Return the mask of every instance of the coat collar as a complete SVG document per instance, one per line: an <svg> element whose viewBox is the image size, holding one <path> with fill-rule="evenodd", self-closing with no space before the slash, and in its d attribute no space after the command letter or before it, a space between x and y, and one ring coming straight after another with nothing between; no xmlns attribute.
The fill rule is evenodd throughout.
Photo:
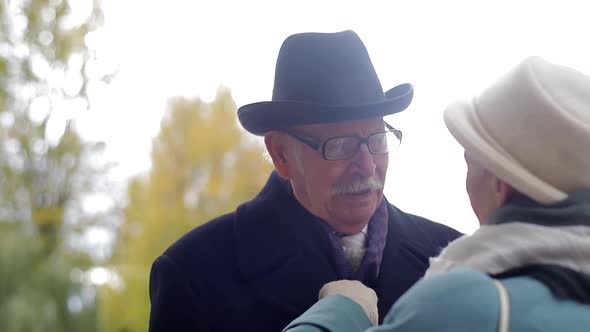
<svg viewBox="0 0 590 332"><path fill-rule="evenodd" d="M239 207L236 211L235 220L235 237L239 269L243 277L250 278L261 274L285 262L291 257L298 255L303 251L312 248L323 251L330 252L328 236L315 217L299 204L292 194L289 183L280 177L276 172L272 172L265 186L255 198Z"/></svg>
<svg viewBox="0 0 590 332"><path fill-rule="evenodd" d="M252 200L239 207L236 212L235 223L235 231L236 255L240 278L255 295L265 300L273 310L273 319L290 321L302 313L317 300L319 289L326 283L337 279L337 269L327 233L317 219L299 204L292 194L288 183L273 172L263 190Z"/></svg>

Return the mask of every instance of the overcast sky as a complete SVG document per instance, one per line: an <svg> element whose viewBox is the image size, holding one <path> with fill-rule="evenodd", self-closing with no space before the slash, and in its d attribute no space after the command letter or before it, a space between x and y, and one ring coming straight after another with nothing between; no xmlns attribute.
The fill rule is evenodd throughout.
<svg viewBox="0 0 590 332"><path fill-rule="evenodd" d="M390 155L390 168L385 192L389 200L404 210L427 217L469 233L478 228L464 189L465 168L461 149L444 127L441 113L447 104L456 99L469 98L528 55L540 55L549 60L574 67L590 74L589 11L584 1L395 1L286 1L104 0L106 28L91 39L106 67L116 65L120 70L112 83L95 91L92 111L78 117L77 124L87 138L107 142L107 158L119 163L112 176L119 181L148 170L151 139L156 135L168 98L180 95L211 100L219 86L230 87L238 105L270 99L277 53L283 40L290 34L307 31L330 32L351 29L357 32L366 45L385 90L405 82L414 83L415 93L413 104L405 112L386 118L390 123L404 132L404 141L399 151Z"/></svg>

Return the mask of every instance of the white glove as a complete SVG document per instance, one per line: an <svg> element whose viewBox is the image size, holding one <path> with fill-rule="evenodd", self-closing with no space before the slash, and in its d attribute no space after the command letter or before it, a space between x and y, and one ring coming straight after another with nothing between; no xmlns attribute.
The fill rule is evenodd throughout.
<svg viewBox="0 0 590 332"><path fill-rule="evenodd" d="M327 283L320 290L319 295L319 299L330 295L339 294L348 297L361 306L367 316L373 325L378 325L378 312L377 303L378 299L374 290L364 285L359 281L354 280L340 280Z"/></svg>

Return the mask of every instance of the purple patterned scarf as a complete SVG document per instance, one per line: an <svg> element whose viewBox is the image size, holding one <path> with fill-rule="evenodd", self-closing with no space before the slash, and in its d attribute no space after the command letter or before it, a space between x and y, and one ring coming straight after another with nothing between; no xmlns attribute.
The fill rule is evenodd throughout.
<svg viewBox="0 0 590 332"><path fill-rule="evenodd" d="M368 225L368 244L366 253L358 269L354 272L351 265L346 258L343 252L339 238L336 232L332 230L328 224L319 218L318 219L324 227L327 232L331 242L335 259L339 270L339 279L359 280L367 285L371 285L376 282L379 272L379 268L382 260L384 247L385 247L388 229L388 218L387 203L384 197L381 203L376 210Z"/></svg>

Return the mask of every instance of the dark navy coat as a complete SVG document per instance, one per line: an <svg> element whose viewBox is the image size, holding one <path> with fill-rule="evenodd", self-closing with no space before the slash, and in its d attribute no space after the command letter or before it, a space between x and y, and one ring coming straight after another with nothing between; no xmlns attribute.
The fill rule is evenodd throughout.
<svg viewBox="0 0 590 332"><path fill-rule="evenodd" d="M319 289L326 283L338 279L336 262L328 235L320 223L296 201L284 180L273 172L267 184L254 199L239 206L236 211L219 217L189 232L170 247L154 262L150 277L150 294L151 302L150 331L234 331L241 330L262 332L279 331L317 302ZM384 317L393 303L423 275L428 265L428 259L461 234L448 227L401 211L388 203L389 222L387 239L377 282L371 286L378 294L380 317Z"/></svg>

